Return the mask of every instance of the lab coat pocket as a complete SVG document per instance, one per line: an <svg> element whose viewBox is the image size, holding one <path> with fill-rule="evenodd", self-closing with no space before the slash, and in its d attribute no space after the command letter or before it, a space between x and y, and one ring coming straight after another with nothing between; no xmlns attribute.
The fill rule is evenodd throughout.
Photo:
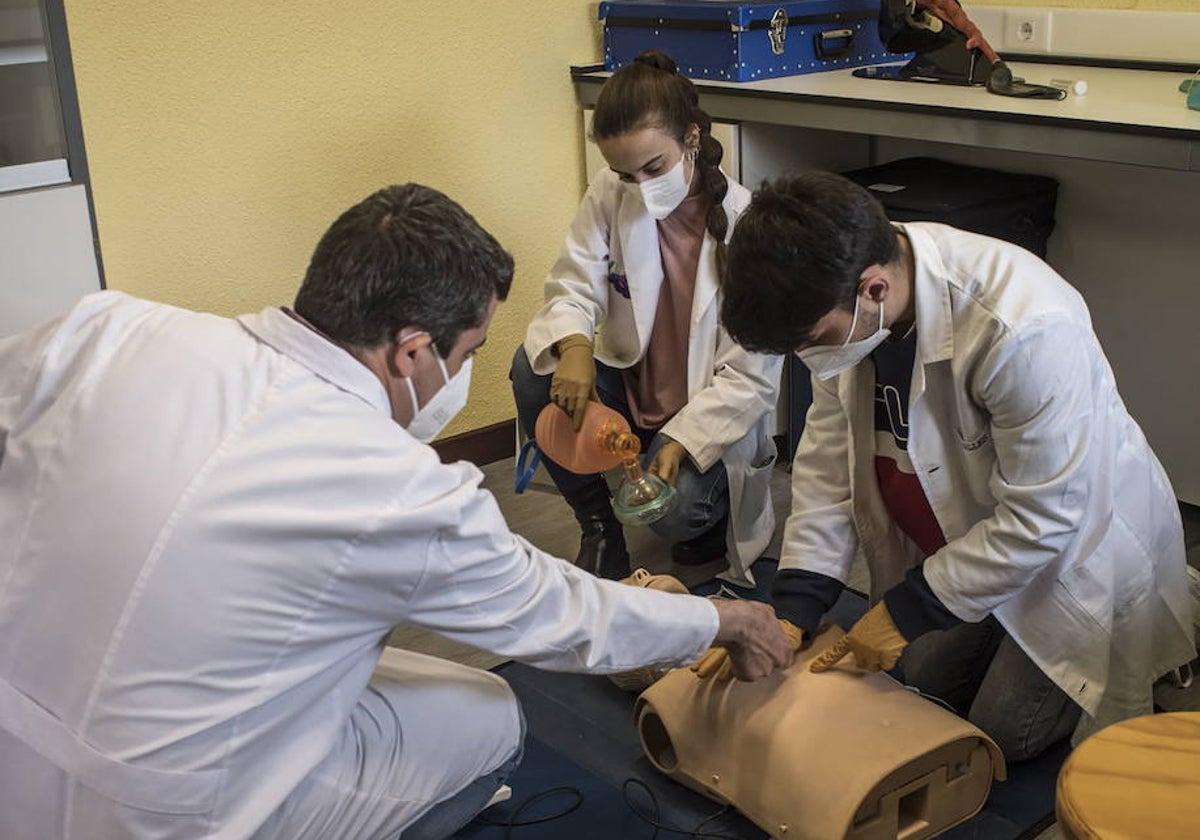
<svg viewBox="0 0 1200 840"><path fill-rule="evenodd" d="M957 419L954 428L956 434L957 442L965 453L981 453L992 450L992 441L990 417L986 410L965 395L955 394L955 404Z"/></svg>
<svg viewBox="0 0 1200 840"><path fill-rule="evenodd" d="M98 750L14 686L0 679L0 726L79 784L108 800L135 810L161 814L204 815L214 809L224 770L189 771L169 771L134 765L114 758Z"/></svg>
<svg viewBox="0 0 1200 840"><path fill-rule="evenodd" d="M774 443L770 438L760 439L751 459L746 463L741 498L738 506L741 519L747 522L757 522L762 516L766 515L771 507L770 492L770 477L777 455Z"/></svg>
<svg viewBox="0 0 1200 840"><path fill-rule="evenodd" d="M959 444L965 452L970 453L986 452L991 449L991 435L990 428L985 424L981 428L967 429L960 427L956 429Z"/></svg>
<svg viewBox="0 0 1200 840"><path fill-rule="evenodd" d="M990 508L995 502L991 485L993 474L997 466L997 460L990 428L986 423L966 429L955 428L955 443L959 448L959 455L951 455L952 460L961 465L960 479L962 483L955 488L957 494L974 502L977 506Z"/></svg>
<svg viewBox="0 0 1200 840"><path fill-rule="evenodd" d="M1153 574L1145 551L1119 516L1115 515L1105 536L1090 556L1082 559L1060 576L1060 581L1072 600L1081 607L1107 632L1111 632L1114 620L1140 604L1149 595L1153 582Z"/></svg>

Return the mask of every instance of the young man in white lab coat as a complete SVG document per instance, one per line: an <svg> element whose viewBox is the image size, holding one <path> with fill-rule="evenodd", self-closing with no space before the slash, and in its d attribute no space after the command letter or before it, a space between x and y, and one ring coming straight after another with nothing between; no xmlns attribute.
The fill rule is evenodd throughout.
<svg viewBox="0 0 1200 840"><path fill-rule="evenodd" d="M809 633L843 587L856 555L868 563L873 607L848 635L858 665L874 669L900 665L908 682L949 702L995 738L1011 761L1028 758L1070 733L1083 713L1080 731L1151 711L1154 679L1192 659L1183 537L1177 504L1167 477L1121 399L1082 298L1044 262L1017 246L934 223L891 224L868 191L835 174L807 173L783 178L758 192L733 233L722 318L735 340L760 352L796 352L812 371L814 395L793 467L793 503L772 598L778 613Z"/></svg>
<svg viewBox="0 0 1200 840"><path fill-rule="evenodd" d="M106 292L86 297L65 317L0 342L0 837L7 839L153 837L445 837L481 809L519 757L524 723L510 688L495 675L382 646L393 625L410 623L544 668L613 672L653 662L687 663L716 640L734 643L743 678L762 676L790 660L790 647L771 611L601 582L511 534L474 466L442 463L427 444L465 402L471 361L512 278L512 259L463 209L435 190L409 184L379 191L342 215L320 241L292 311L275 307L231 321Z"/></svg>

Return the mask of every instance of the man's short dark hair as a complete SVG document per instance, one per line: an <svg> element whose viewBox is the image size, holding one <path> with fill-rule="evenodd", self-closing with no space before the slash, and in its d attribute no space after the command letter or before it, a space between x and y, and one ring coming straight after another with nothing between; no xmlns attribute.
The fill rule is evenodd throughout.
<svg viewBox="0 0 1200 840"><path fill-rule="evenodd" d="M786 175L760 188L736 224L730 242L726 275L723 281L722 322L733 339L749 350L777 354L792 352L809 338L816 322L835 308L851 309L863 271L873 264L887 265L900 257L895 232L879 203L865 189L837 174L813 171Z"/></svg>
<svg viewBox="0 0 1200 840"><path fill-rule="evenodd" d="M373 348L393 341L401 328L412 326L428 331L443 357L449 353L463 331L482 325L492 296L505 300L513 278L513 258L459 205L439 191L415 183L383 188L343 213L321 237L293 305L296 312L339 344L351 350Z"/></svg>

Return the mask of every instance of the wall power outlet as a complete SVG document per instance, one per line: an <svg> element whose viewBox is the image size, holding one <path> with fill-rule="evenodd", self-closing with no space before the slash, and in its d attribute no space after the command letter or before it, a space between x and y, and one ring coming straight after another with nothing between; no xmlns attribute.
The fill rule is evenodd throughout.
<svg viewBox="0 0 1200 840"><path fill-rule="evenodd" d="M1051 11L1047 9L1023 8L1005 9L1005 36L1003 41L1011 51L1021 53L1049 53L1051 49Z"/></svg>

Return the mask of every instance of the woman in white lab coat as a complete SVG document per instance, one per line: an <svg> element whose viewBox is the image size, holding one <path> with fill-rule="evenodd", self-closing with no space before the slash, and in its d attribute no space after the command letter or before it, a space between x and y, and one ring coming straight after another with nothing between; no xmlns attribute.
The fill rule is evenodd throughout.
<svg viewBox="0 0 1200 840"><path fill-rule="evenodd" d="M767 351L795 349L813 372L813 402L793 467L793 500L772 597L777 613L810 632L845 584L856 555L868 564L873 607L846 637L859 665L876 669L900 665L908 682L951 703L999 742L1009 760L1026 759L1070 733L1151 712L1153 680L1193 657L1183 536L1178 507L1167 476L1123 402L1081 296L1043 261L1015 245L930 222L891 227L881 207L860 186L828 173L803 173L760 190L732 241L723 320L738 341Z"/></svg>
<svg viewBox="0 0 1200 840"><path fill-rule="evenodd" d="M650 527L673 544L675 562L696 565L728 557L727 580L750 583L749 568L773 535L774 518L769 491L769 469L774 460L774 413L781 358L746 352L733 343L719 324L719 275L729 230L749 200L748 192L721 171L722 146L712 137L710 117L698 107L696 89L664 54L649 51L613 75L599 94L591 134L609 166L591 182L564 246L545 283L546 302L530 323L524 344L516 352L511 373L520 422L530 437L539 412L553 400L579 423L587 400L596 398L625 415L640 438L652 472L674 485L680 497L674 512ZM629 573L629 559L602 475L577 476L548 461L548 471L577 517L583 534L576 564L604 577L619 578Z"/></svg>

